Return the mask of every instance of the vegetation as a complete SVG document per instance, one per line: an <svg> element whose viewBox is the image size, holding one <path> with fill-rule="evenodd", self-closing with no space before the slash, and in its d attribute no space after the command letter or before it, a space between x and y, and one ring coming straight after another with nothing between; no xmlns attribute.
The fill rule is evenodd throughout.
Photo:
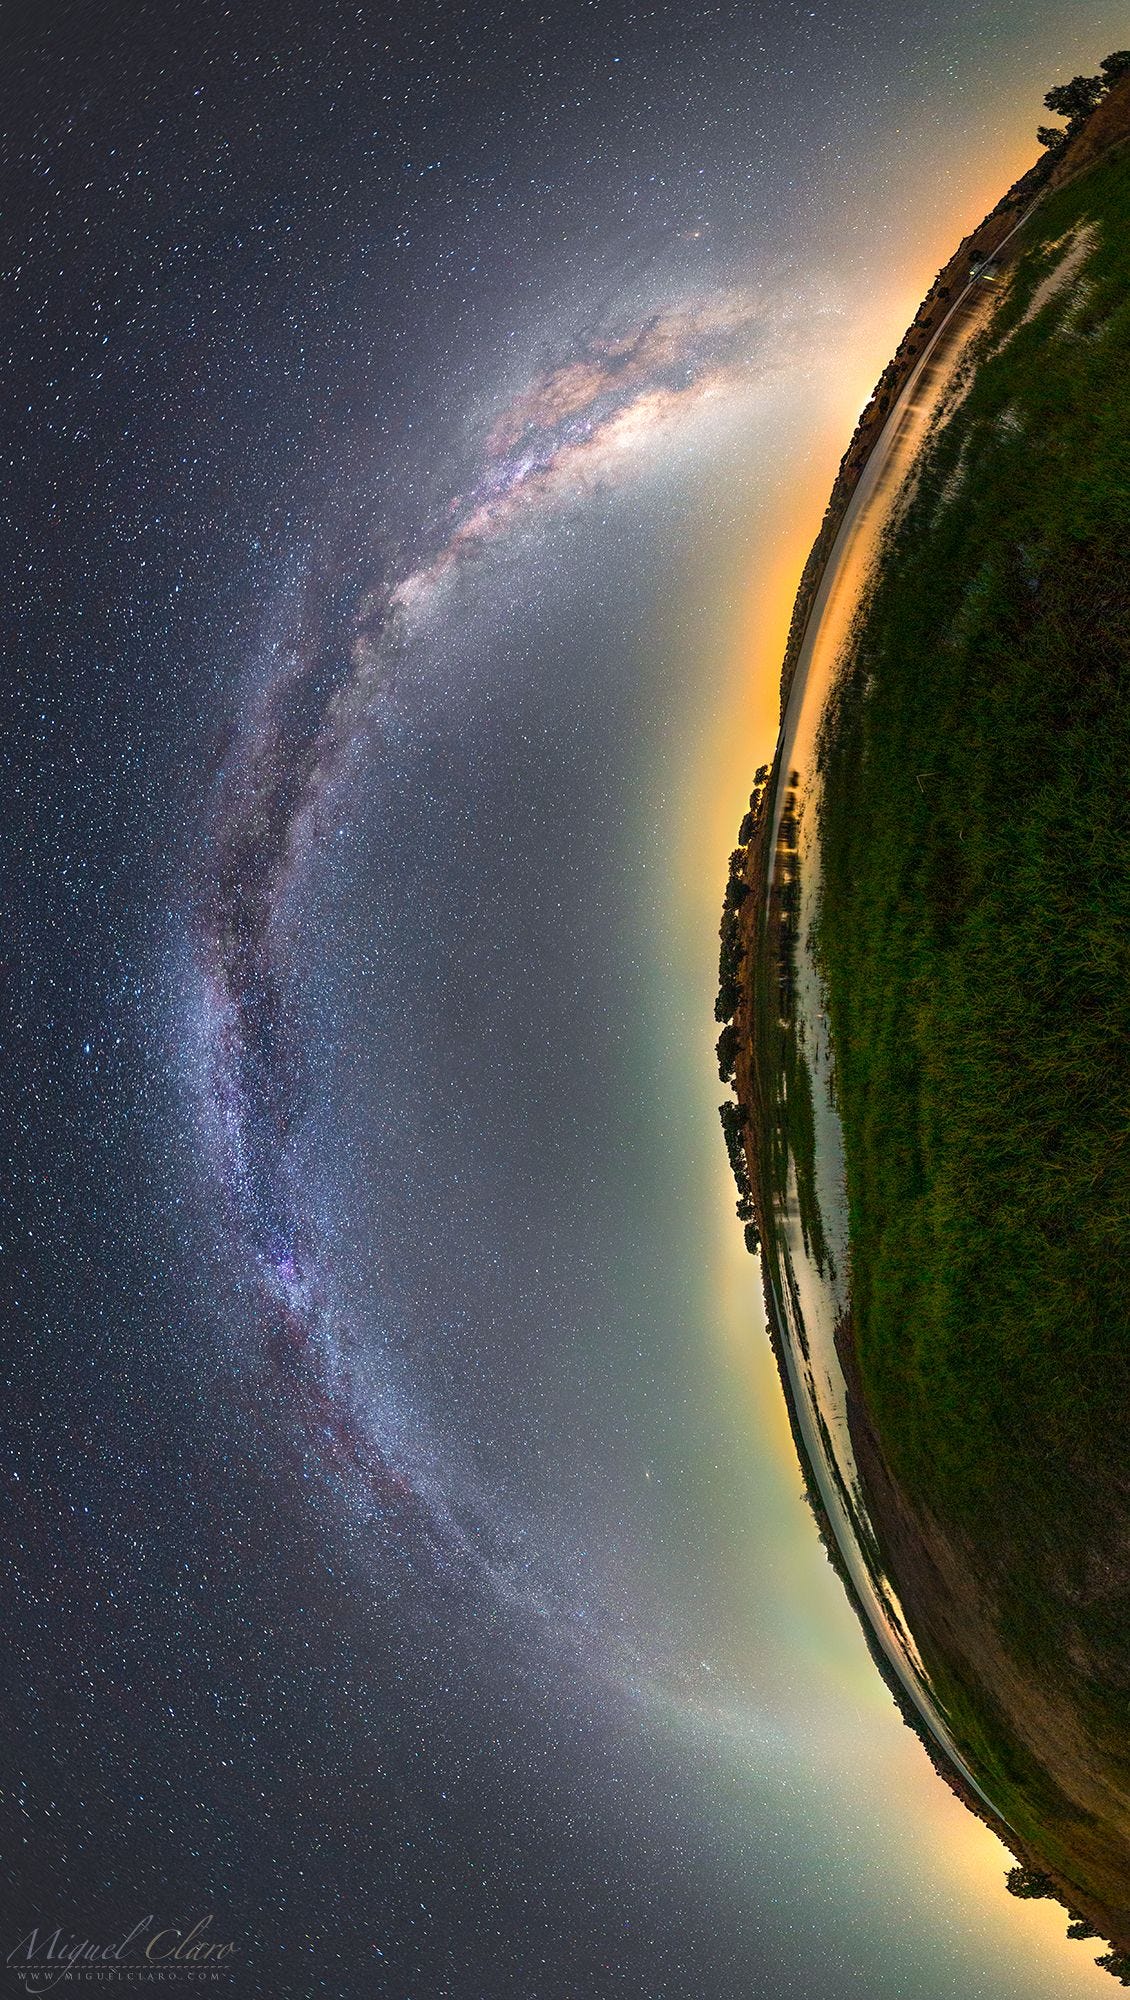
<svg viewBox="0 0 1130 2000"><path fill-rule="evenodd" d="M1007 1872L1006 1887L1014 1897L1025 1900L1055 1897L1054 1885L1046 1874L1019 1863Z"/></svg>
<svg viewBox="0 0 1130 2000"><path fill-rule="evenodd" d="M917 490L888 547L824 735L823 892L820 932L847 1158L854 1340L867 1407L898 1485L958 1549L977 1550L997 1636L1024 1685L1064 1689L1064 1659L1074 1663L1068 1696L1090 1762L1123 1797L1130 1789L1130 1564L1126 1442L1130 1403L1130 813L1130 485L1130 165L1122 154L1095 166L1041 203L961 404L924 452ZM952 1661L930 1661L950 1720L1010 1822L1061 1875L1075 1865L1063 1800L988 1689ZM1049 91L1048 107L1078 122L1130 64L1119 51L1098 76ZM1090 226L1092 246L1076 289L1037 294L1073 232ZM1018 1869L1013 1894L1040 1894L1038 1871ZM1130 1960L1113 1951L1099 1963L1130 1984Z"/></svg>
<svg viewBox="0 0 1130 2000"><path fill-rule="evenodd" d="M881 1564L902 1587L894 1545L914 1564L913 1506L921 1506L973 1585L921 1639L950 1732L1007 1821L996 1820L941 1752L901 1690L861 1609L808 1463L784 1355L780 1302L789 1282L777 1229L791 1158L806 1236L819 1257L811 1083L793 1015L795 775L762 771L739 832L721 928L718 1065L738 1098L721 1113L750 1249L761 1246L769 1329L808 1494L825 1543L901 1711L953 1788L1014 1850L1013 1893L1056 1895L1068 1910L1071 1937L1115 1939L1099 1964L1130 1985L1130 1832L1061 1790L1042 1756L1025 1705L1047 1687L1063 1691L1087 1776L1116 1799L1130 1797L1130 1479L1123 1478L1130 1358L1122 1354L1129 1276L1121 1245L1130 1216L1129 823L1120 783L1127 767L1127 529L1129 173L1113 151L1127 131L1125 91L1105 110L1106 94L1130 72L1130 52L1118 51L1048 97L1068 127L1041 127L1042 155L942 269L856 427L798 591L782 670L783 711L826 560L885 415L949 306L1035 200L976 375L926 455L915 496L893 540L826 738L824 954L848 1157L856 1315L842 1329L865 1431L889 1446L892 1514L879 1519ZM967 1614L1009 1658L1006 1690L986 1654L950 1644ZM1056 293L1053 271L1066 246L1075 250L1070 285ZM779 839L769 842L773 800L781 800ZM938 1583L925 1551L925 1595Z"/></svg>
<svg viewBox="0 0 1130 2000"><path fill-rule="evenodd" d="M720 930L719 989L715 1005L715 1019L724 1024L715 1046L721 1082L734 1084L740 1036L733 1018L742 997L742 979L748 960L747 938L742 922L742 909L750 892L749 878L752 847L761 832L770 774L769 766L759 767L748 806L739 831L739 845L731 855ZM737 1217L744 1225L744 1241L752 1254L760 1248L761 1234L756 1218L746 1147L743 1113L733 1097L719 1107L726 1147L737 1189Z"/></svg>
<svg viewBox="0 0 1130 2000"><path fill-rule="evenodd" d="M1078 75L1067 84L1056 86L1049 90L1044 99L1046 107L1059 115L1067 117L1070 122L1081 122L1095 109L1104 91L1104 81L1101 75L1089 77Z"/></svg>
<svg viewBox="0 0 1130 2000"><path fill-rule="evenodd" d="M1130 51L1116 51L1104 58L1100 66L1100 74L1090 77L1078 75L1066 84L1053 86L1045 95L1044 105L1054 113L1069 120L1066 128L1038 127L1037 136L1040 145L1056 151L1069 137L1083 126L1109 89L1130 71Z"/></svg>
<svg viewBox="0 0 1130 2000"><path fill-rule="evenodd" d="M748 809L741 823L738 846L731 855L720 929L719 989L715 1005L715 1019L723 1023L731 1021L741 997L740 977L744 953L739 914L749 890L746 875L748 850L757 830L765 798L769 767L761 766L756 774ZM732 1067L728 1076L722 1068L725 1038L720 1036L718 1052L722 1081L730 1080Z"/></svg>
<svg viewBox="0 0 1130 2000"><path fill-rule="evenodd" d="M1040 1410L1040 1458L1090 1450L1091 1426L1114 1382L1130 1391L1130 1354L1123 1339L1130 1289L1122 1235L1130 1209L1130 1152L1125 1152L1130 1085L1130 835L1125 782L1130 762L1126 453L1130 432L1130 173L1116 162L1050 200L992 337L1013 336L980 370L960 412L937 440L880 581L826 740L822 829L825 892L820 931L847 1132L857 1339L883 1419L883 1436L937 1500L970 1511L996 1494L970 1414L1009 1425L1017 1390ZM1049 261L1043 249L1094 208L1102 195L1103 242L1087 271L1092 289L1072 331L1047 352L1063 299L1021 327L1023 312ZM905 1397L918 1364L929 1370L929 1396ZM962 459L960 504L945 495Z"/></svg>

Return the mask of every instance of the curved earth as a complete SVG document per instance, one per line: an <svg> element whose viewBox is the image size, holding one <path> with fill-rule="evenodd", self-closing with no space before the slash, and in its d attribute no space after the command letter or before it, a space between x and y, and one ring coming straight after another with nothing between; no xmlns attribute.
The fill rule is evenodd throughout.
<svg viewBox="0 0 1130 2000"><path fill-rule="evenodd" d="M750 1248L762 1247L769 1318L802 1459L830 1554L865 1619L877 1662L941 1772L1014 1851L1013 1893L1058 1895L1077 1935L1110 1941L1101 1964L1130 1984L1130 147L1130 82L1120 82L1064 148L1016 186L940 275L861 422L801 588L784 675L782 733L773 769L760 773L733 860L723 919L719 1067L737 1095L721 1109Z"/></svg>

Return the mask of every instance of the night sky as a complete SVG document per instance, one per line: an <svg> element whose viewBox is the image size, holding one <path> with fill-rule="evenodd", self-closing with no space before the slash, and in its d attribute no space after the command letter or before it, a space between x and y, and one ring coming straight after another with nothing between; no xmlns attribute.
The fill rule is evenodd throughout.
<svg viewBox="0 0 1130 2000"><path fill-rule="evenodd" d="M880 1684L805 1506L717 1127L712 1008L725 862L753 774L776 734L776 674L795 581L857 413L939 264L1033 156L1043 90L1127 40L1120 8L1046 0L840 5L221 6L214 3L9 9L4 36L5 919L0 974L5 1079L4 1633L0 1960L35 1926L108 1942L144 1919L235 1941L219 1990L270 2000L306 1996L1017 1996L1107 1990L1055 1912L1004 1895L1005 1853L944 1790Z"/></svg>

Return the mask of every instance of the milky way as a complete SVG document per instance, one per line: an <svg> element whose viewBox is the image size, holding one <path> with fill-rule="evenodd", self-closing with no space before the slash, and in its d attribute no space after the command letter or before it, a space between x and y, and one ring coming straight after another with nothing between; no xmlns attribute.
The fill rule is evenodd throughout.
<svg viewBox="0 0 1130 2000"><path fill-rule="evenodd" d="M485 1572L506 1595L514 1588L515 1564L501 1556L499 1526L461 1492L457 1506L434 1475L422 1484L410 1461L355 1380L356 1329L343 1326L332 1273L294 1154L293 1136L309 1097L309 1070L289 999L304 974L293 919L294 902L333 820L344 777L361 757L379 754L382 702L410 661L414 631L433 614L459 572L527 528L546 527L560 510L628 477L715 399L737 394L772 365L770 339L782 342L782 322L752 297L729 294L684 303L590 336L568 358L540 370L497 414L482 449L478 479L421 535L415 557L366 576L363 524L352 523L348 546L310 569L296 626L252 703L220 777L196 890L203 1121L233 1257L251 1276L263 1354L308 1460L361 1497L384 1527L431 1549L436 1560ZM537 1594L547 1583L535 1570L522 1590Z"/></svg>

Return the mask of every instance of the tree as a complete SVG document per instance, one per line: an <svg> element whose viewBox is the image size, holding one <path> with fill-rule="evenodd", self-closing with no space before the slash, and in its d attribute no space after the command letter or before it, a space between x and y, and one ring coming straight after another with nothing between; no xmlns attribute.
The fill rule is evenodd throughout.
<svg viewBox="0 0 1130 2000"><path fill-rule="evenodd" d="M1036 135L1039 144L1045 147L1050 151L1058 150L1066 141L1067 134L1065 128L1054 126L1039 126Z"/></svg>
<svg viewBox="0 0 1130 2000"><path fill-rule="evenodd" d="M1037 1899L1055 1896L1055 1889L1048 1875L1020 1863L1007 1872L1006 1886L1010 1894L1021 1899Z"/></svg>
<svg viewBox="0 0 1130 2000"><path fill-rule="evenodd" d="M1130 72L1130 50L1122 50L1114 52L1102 60L1100 68L1108 88L1124 75Z"/></svg>
<svg viewBox="0 0 1130 2000"><path fill-rule="evenodd" d="M1068 83L1054 87L1047 92L1044 101L1046 107L1056 115L1067 117L1071 124L1084 120L1096 106L1105 90L1103 76L1086 77L1079 74Z"/></svg>

